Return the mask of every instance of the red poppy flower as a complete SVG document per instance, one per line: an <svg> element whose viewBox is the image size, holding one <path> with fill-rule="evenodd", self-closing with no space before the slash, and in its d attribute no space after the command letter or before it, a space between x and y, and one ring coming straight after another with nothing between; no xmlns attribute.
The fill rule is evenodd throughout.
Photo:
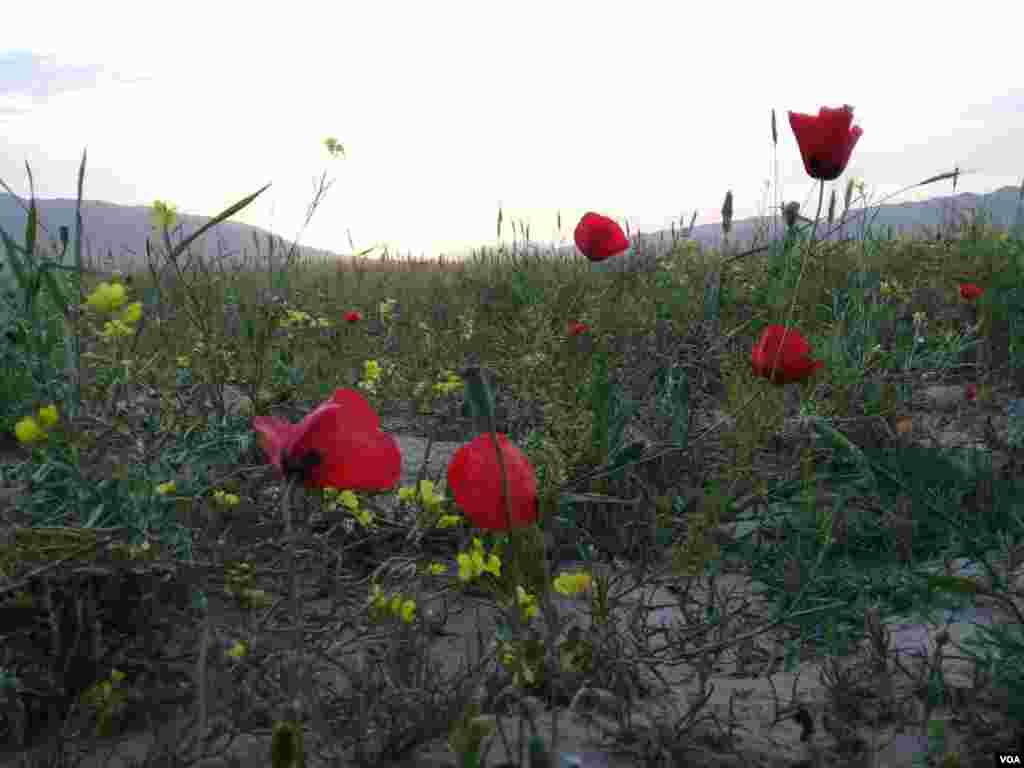
<svg viewBox="0 0 1024 768"><path fill-rule="evenodd" d="M810 346L798 331L792 329L787 332L785 327L780 325L770 325L765 328L759 341L754 347L752 353L752 364L755 375L766 377L770 377L774 366L775 374L771 381L778 386L807 378L824 365L823 361L814 361L809 358ZM776 364L776 354L779 360Z"/></svg>
<svg viewBox="0 0 1024 768"><path fill-rule="evenodd" d="M357 311L350 311L345 314L344 318L347 322L352 323L360 321L362 317L361 313Z"/></svg>
<svg viewBox="0 0 1024 768"><path fill-rule="evenodd" d="M253 428L258 434L260 445L270 462L283 474L299 474L307 487L331 487L354 490L386 490L396 485L400 478L401 458L397 442L393 437L381 431L379 418L362 394L352 389L337 389L332 399L322 404L305 416L298 425L272 417L257 417L253 419Z"/></svg>
<svg viewBox="0 0 1024 768"><path fill-rule="evenodd" d="M968 301L973 301L981 296L984 292L982 288L972 283L966 283L960 285L959 291L962 298Z"/></svg>
<svg viewBox="0 0 1024 768"><path fill-rule="evenodd" d="M851 127L853 116L853 107L846 105L837 109L821 107L817 116L789 112L789 121L799 146L806 172L813 178L825 181L835 180L843 173L856 144L864 130L858 126Z"/></svg>
<svg viewBox="0 0 1024 768"><path fill-rule="evenodd" d="M590 261L599 262L624 251L629 248L629 242L620 226L612 219L593 212L588 212L581 219L575 229L574 236L577 247Z"/></svg>
<svg viewBox="0 0 1024 768"><path fill-rule="evenodd" d="M568 333L570 337L575 337L590 330L589 326L583 323L577 321L573 321L569 323Z"/></svg>
<svg viewBox="0 0 1024 768"><path fill-rule="evenodd" d="M494 444L489 433L484 433L459 448L452 457L447 470L447 481L456 502L476 527L485 530L507 530L506 517L502 496L501 476ZM511 506L512 527L526 526L536 521L538 516L536 479L534 471L525 455L503 434L497 435L506 472Z"/></svg>
<svg viewBox="0 0 1024 768"><path fill-rule="evenodd" d="M972 402L976 399L977 393L977 387L975 383L970 383L966 385L965 395L966 399Z"/></svg>

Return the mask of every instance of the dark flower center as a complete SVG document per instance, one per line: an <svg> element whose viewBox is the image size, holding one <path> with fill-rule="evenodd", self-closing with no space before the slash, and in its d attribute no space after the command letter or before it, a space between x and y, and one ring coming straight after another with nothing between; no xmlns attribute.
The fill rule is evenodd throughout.
<svg viewBox="0 0 1024 768"><path fill-rule="evenodd" d="M304 478L312 468L320 464L322 459L321 455L315 450L312 450L300 456L284 456L282 460L282 467L285 475L290 476L297 475Z"/></svg>

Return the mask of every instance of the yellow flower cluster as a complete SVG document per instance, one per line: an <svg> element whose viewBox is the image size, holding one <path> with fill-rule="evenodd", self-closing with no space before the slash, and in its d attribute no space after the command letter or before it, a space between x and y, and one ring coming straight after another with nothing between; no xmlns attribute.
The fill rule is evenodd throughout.
<svg viewBox="0 0 1024 768"><path fill-rule="evenodd" d="M247 644L241 641L236 641L232 647L227 651L227 655L239 661L247 652L248 648Z"/></svg>
<svg viewBox="0 0 1024 768"><path fill-rule="evenodd" d="M170 229L175 223L177 216L177 212L174 206L159 200L154 200L152 215L154 227L161 230Z"/></svg>
<svg viewBox="0 0 1024 768"><path fill-rule="evenodd" d="M532 618L537 615L538 611L537 598L529 593L521 586L516 586L517 599L517 603L520 610L522 619L525 624Z"/></svg>
<svg viewBox="0 0 1024 768"><path fill-rule="evenodd" d="M218 504L225 507L236 507L240 502L239 496L221 490L217 490L213 494L214 501Z"/></svg>
<svg viewBox="0 0 1024 768"><path fill-rule="evenodd" d="M103 282L87 297L86 304L97 311L107 313L122 306L126 299L126 291L125 286L117 282L112 283Z"/></svg>
<svg viewBox="0 0 1024 768"><path fill-rule="evenodd" d="M477 579L485 572L491 572L496 578L501 576L501 562L499 557L494 554L487 555L479 538L474 537L470 551L457 553L457 560L459 567L459 580L465 583Z"/></svg>
<svg viewBox="0 0 1024 768"><path fill-rule="evenodd" d="M91 708L95 714L97 719L95 726L96 734L102 736L108 736L112 734L115 719L123 710L127 703L127 690L121 685L127 676L123 673L115 669L111 671L110 678L97 683L81 694L82 703Z"/></svg>
<svg viewBox="0 0 1024 768"><path fill-rule="evenodd" d="M408 624L414 622L416 611L416 604L414 600L406 599L399 593L392 595L385 595L379 584L373 584L370 600L370 609L378 619L388 612Z"/></svg>
<svg viewBox="0 0 1024 768"><path fill-rule="evenodd" d="M358 386L363 389L372 393L376 393L376 385L381 376L385 372L385 368L375 360L368 360L364 362L364 378L358 382ZM393 366L388 365L387 368L389 373Z"/></svg>
<svg viewBox="0 0 1024 768"><path fill-rule="evenodd" d="M124 305L126 298L126 289L121 283L115 282L111 283L103 282L86 298L86 305L98 312L105 313L110 313ZM106 339L123 337L131 335L134 331L134 325L141 318L142 310L142 302L133 302L125 307L120 316L106 322L100 336Z"/></svg>
<svg viewBox="0 0 1024 768"><path fill-rule="evenodd" d="M590 573L586 572L578 572L573 574L565 573L561 573L553 582L555 590L563 594L571 596L577 595L590 589L592 585L592 578Z"/></svg>
<svg viewBox="0 0 1024 768"><path fill-rule="evenodd" d="M333 487L325 487L323 491L323 495L328 513L338 511L339 506L343 506L350 511L359 524L365 528L370 528L374 523L374 517L372 512L360 508L358 498L350 489L341 491Z"/></svg>
<svg viewBox="0 0 1024 768"><path fill-rule="evenodd" d="M397 302L397 299L390 298L381 302L378 306L380 317L382 322L386 322L390 317Z"/></svg>
<svg viewBox="0 0 1024 768"><path fill-rule="evenodd" d="M281 321L280 325L284 328L328 328L333 326L332 322L323 317L315 318L303 311L295 310L287 310L287 314Z"/></svg>
<svg viewBox="0 0 1024 768"><path fill-rule="evenodd" d="M433 391L437 394L443 396L463 388L463 381L454 371L444 371L446 379L433 385Z"/></svg>
<svg viewBox="0 0 1024 768"><path fill-rule="evenodd" d="M435 511L444 500L444 498L434 493L434 485L433 481L427 480L421 480L419 484L419 491L412 487L408 486L400 488L398 493L400 501L405 501L414 502L419 500L428 511Z"/></svg>
<svg viewBox="0 0 1024 768"><path fill-rule="evenodd" d="M168 481L157 485L155 490L158 495L163 496L171 494L176 491L176 483L173 481Z"/></svg>
<svg viewBox="0 0 1024 768"><path fill-rule="evenodd" d="M48 430L58 422L58 413L55 405L51 404L39 410L36 417L30 416L19 420L15 426L15 435L19 442L26 445L31 445L46 440L48 436Z"/></svg>

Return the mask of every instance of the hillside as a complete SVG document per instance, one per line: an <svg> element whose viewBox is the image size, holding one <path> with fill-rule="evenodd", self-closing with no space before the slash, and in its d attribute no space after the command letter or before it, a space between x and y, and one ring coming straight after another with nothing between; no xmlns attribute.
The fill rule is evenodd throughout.
<svg viewBox="0 0 1024 768"><path fill-rule="evenodd" d="M132 269L146 266L145 239L154 240L150 206L123 206L101 201L82 201L83 234L83 258L92 269ZM229 261L242 258L254 259L257 252L265 259L271 233L261 228L227 220L202 237L195 249L203 254L224 256ZM76 203L74 199L36 199L42 226L38 235L45 241L59 243L59 227L63 225L73 230ZM26 214L18 199L8 194L0 194L0 227L19 243L23 242ZM172 235L172 242L176 244L209 221L209 217L179 214ZM336 253L300 246L299 252L302 257L316 259L340 258ZM275 254L292 247L290 242L274 234Z"/></svg>
<svg viewBox="0 0 1024 768"><path fill-rule="evenodd" d="M145 239L154 235L148 206L125 206L99 201L84 201L82 207L84 237L83 257L91 268L105 270L145 267ZM1020 189L1008 186L987 194L962 193L954 196L939 197L923 202L911 202L873 207L869 210L872 232L881 237L891 225L894 235L903 232L918 236L941 225L945 231L958 213L981 208L990 211L995 225L1009 228L1018 214L1024 223L1024 207L1019 204ZM198 250L209 255L223 254L228 260L266 258L270 233L260 227L229 221L221 224L201 239ZM74 199L38 199L37 203L42 223L41 237L57 242L60 225L73 225L75 206ZM0 194L0 226L18 242L22 242L26 215L18 200L9 194ZM757 228L763 225L760 218L734 220L729 239L732 246L748 246ZM722 242L723 235L720 223L697 225L690 236L705 247L719 247ZM171 241L179 242L207 222L209 217L180 214ZM644 242L660 253L671 241L671 230L642 233ZM300 246L300 257L317 260L343 258L334 252ZM860 238L862 221L860 217L843 234L848 237ZM291 243L274 234L275 252L280 253L291 247ZM558 246L557 253L568 254L576 249L572 241Z"/></svg>

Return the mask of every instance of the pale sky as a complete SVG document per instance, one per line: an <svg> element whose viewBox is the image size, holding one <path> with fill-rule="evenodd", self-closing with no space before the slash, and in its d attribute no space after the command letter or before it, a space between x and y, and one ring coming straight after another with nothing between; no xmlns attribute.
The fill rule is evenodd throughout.
<svg viewBox="0 0 1024 768"><path fill-rule="evenodd" d="M419 256L495 244L498 203L504 208L504 239L511 244L511 220L530 222L533 241L559 240L554 218L560 209L565 243L582 213L592 209L648 232L697 213L697 224L718 221L726 190L733 190L735 218L760 215L775 201L770 111L778 117L778 198L816 207L817 183L806 176L786 111L817 114L819 107L851 105L864 132L844 176L834 183L840 198L848 175L863 179L873 200L956 166L978 173L961 177L956 190L980 193L1019 183L1024 175L1024 89L1021 85L1019 23L1009 23L1015 3L975 0L966 11L944 12L932 2L866 0L851 4L607 2L367 1L268 3L178 0L173 3L47 0L5 4L0 35L0 179L27 197L26 160L32 169L39 198L73 197L82 149L89 149L84 197L132 206L167 200L183 212L211 216L271 181L273 187L235 218L291 239L297 236L321 173L335 180L300 243L348 254L348 231L357 250L379 243ZM890 203L953 194L950 181L892 199ZM346 157L331 158L322 143L332 135L345 147Z"/></svg>

